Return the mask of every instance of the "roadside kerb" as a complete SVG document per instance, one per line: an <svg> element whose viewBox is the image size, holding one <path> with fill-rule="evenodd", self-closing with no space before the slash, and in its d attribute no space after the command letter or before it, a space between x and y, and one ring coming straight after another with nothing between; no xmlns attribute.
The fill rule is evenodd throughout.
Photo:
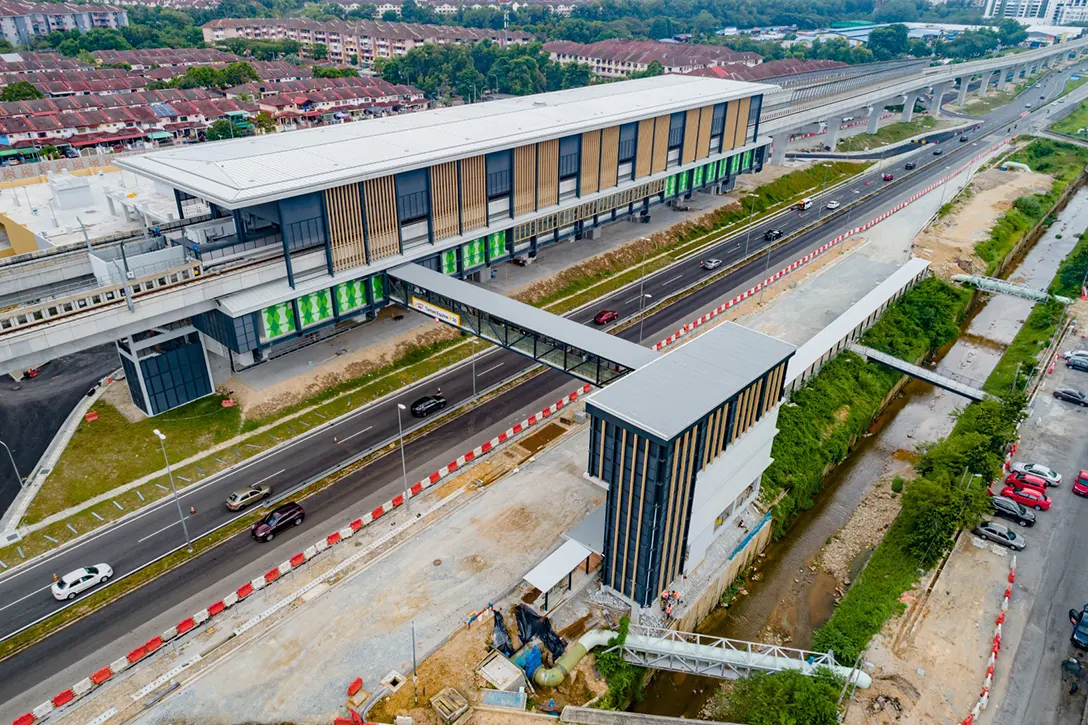
<svg viewBox="0 0 1088 725"><path fill-rule="evenodd" d="M854 235L867 230L946 183L966 170L973 164L1006 144L1001 141L974 157L964 165L869 221L847 231L806 255L776 272L754 286L681 328L664 340L654 345L652 349L659 350L686 335L770 285L810 262L817 257Z"/></svg>
<svg viewBox="0 0 1088 725"><path fill-rule="evenodd" d="M991 690L996 660L1001 647L1002 626L1005 622L1011 596L1013 583L1015 582L1016 556L1014 555L1011 561L1006 587L1004 591L1001 609L995 620L994 632L991 642L991 646L982 688L977 701L969 715L962 721L960 725L972 725L987 706Z"/></svg>
<svg viewBox="0 0 1088 725"><path fill-rule="evenodd" d="M158 650L164 641L168 641L194 630L195 626L218 614L320 553L352 536L363 527L402 505L470 462L486 454L536 424L548 418L590 391L593 387L587 383L567 396L470 451L413 485L407 495L400 494L300 553L278 567L240 587L231 594L197 613L192 617L165 631L161 637L156 637L70 688L73 698L67 699L66 691L15 720L13 725L29 725L49 715L57 707L53 702L60 698L63 706L85 695L120 672ZM960 168L870 221L841 235L713 311L689 324L668 338L654 345L652 349L660 350L767 285L794 270L851 235L867 229L958 175L976 161L1004 145L1003 141L979 154ZM340 464L332 470L339 470L345 464Z"/></svg>

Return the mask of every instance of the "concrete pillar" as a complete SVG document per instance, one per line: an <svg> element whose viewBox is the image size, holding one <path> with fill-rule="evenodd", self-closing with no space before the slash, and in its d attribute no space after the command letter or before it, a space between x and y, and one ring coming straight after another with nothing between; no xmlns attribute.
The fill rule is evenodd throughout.
<svg viewBox="0 0 1088 725"><path fill-rule="evenodd" d="M881 104L875 104L869 108L867 132L869 134L874 134L878 132L880 117L883 107Z"/></svg>
<svg viewBox="0 0 1088 725"><path fill-rule="evenodd" d="M971 78L972 76L968 75L959 78L960 87L959 87L956 104L961 107L966 103L967 94Z"/></svg>
<svg viewBox="0 0 1088 725"><path fill-rule="evenodd" d="M948 81L937 85L933 87L932 102L930 112L931 116L935 119L941 118L941 107L943 99L946 94L952 87L952 82Z"/></svg>
<svg viewBox="0 0 1088 725"><path fill-rule="evenodd" d="M997 85L995 89L999 92L1004 91L1006 84L1007 80L1006 80L1009 73L1009 68L1003 68L998 71Z"/></svg>
<svg viewBox="0 0 1088 725"><path fill-rule="evenodd" d="M983 72L980 85L978 92L978 97L982 98L985 97L989 89L990 84L994 81L995 77L1003 71L992 71L984 74Z"/></svg>
<svg viewBox="0 0 1088 725"><path fill-rule="evenodd" d="M912 119L914 108L920 92L916 90L912 92L904 94L902 97L903 101L903 109L901 117L901 122L910 122Z"/></svg>
<svg viewBox="0 0 1088 725"><path fill-rule="evenodd" d="M785 160L785 156L790 137L792 132L787 130L778 132L772 136L773 147L770 162L773 165L782 165Z"/></svg>
<svg viewBox="0 0 1088 725"><path fill-rule="evenodd" d="M838 116L833 116L827 121L828 129L826 144L834 152L841 134L842 119Z"/></svg>

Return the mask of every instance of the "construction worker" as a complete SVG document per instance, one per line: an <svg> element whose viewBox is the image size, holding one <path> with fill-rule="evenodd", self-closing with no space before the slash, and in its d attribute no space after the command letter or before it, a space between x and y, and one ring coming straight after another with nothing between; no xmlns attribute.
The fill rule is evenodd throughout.
<svg viewBox="0 0 1088 725"><path fill-rule="evenodd" d="M665 612L667 621L672 619L672 603L670 602L666 607Z"/></svg>
<svg viewBox="0 0 1088 725"><path fill-rule="evenodd" d="M680 593L677 591L672 591L672 598L675 605L679 606L681 599Z"/></svg>

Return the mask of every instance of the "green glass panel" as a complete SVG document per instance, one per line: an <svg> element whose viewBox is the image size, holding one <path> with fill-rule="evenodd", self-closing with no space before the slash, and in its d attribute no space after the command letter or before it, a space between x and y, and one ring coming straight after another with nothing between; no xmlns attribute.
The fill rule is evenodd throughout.
<svg viewBox="0 0 1088 725"><path fill-rule="evenodd" d="M704 181L704 175L705 171L704 167L700 166L693 170L693 180L692 184L694 188L702 185Z"/></svg>
<svg viewBox="0 0 1088 725"><path fill-rule="evenodd" d="M665 192L665 197L670 197L675 195L677 187L677 176L673 175L666 179Z"/></svg>
<svg viewBox="0 0 1088 725"><path fill-rule="evenodd" d="M456 248L453 249L446 250L441 253L441 270L443 274L450 275L457 273L457 251Z"/></svg>
<svg viewBox="0 0 1088 725"><path fill-rule="evenodd" d="M462 246L462 256L463 268L466 270L483 264L485 260L484 254L485 244L485 238L480 238L467 243Z"/></svg>
<svg viewBox="0 0 1088 725"><path fill-rule="evenodd" d="M507 255L506 242L506 231L504 230L490 234L487 238L488 258L493 260L501 258Z"/></svg>
<svg viewBox="0 0 1088 725"><path fill-rule="evenodd" d="M332 318L333 313L330 289L325 289L297 298L301 326L305 328L319 324Z"/></svg>
<svg viewBox="0 0 1088 725"><path fill-rule="evenodd" d="M705 166L705 179L708 183L716 180L718 173L718 166L717 162L711 162Z"/></svg>
<svg viewBox="0 0 1088 725"><path fill-rule="evenodd" d="M297 331L293 305L289 301L265 308L260 312L266 339L275 339Z"/></svg>
<svg viewBox="0 0 1088 725"><path fill-rule="evenodd" d="M379 302L385 300L384 283L384 276L376 276L371 278L371 283L372 297L374 302Z"/></svg>
<svg viewBox="0 0 1088 725"><path fill-rule="evenodd" d="M334 288L338 308L341 313L349 312L366 306L366 300L362 280L355 280L349 282L337 285Z"/></svg>
<svg viewBox="0 0 1088 725"><path fill-rule="evenodd" d="M751 170L754 154L754 150L747 150L743 155L742 170Z"/></svg>
<svg viewBox="0 0 1088 725"><path fill-rule="evenodd" d="M679 175L678 192L681 193L686 192L690 187L690 172L684 172Z"/></svg>

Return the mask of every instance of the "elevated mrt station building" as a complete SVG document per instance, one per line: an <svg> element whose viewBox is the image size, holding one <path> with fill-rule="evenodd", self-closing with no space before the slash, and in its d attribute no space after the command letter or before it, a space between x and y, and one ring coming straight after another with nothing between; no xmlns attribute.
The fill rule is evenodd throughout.
<svg viewBox="0 0 1088 725"><path fill-rule="evenodd" d="M726 191L739 175L761 170L769 139L758 137L762 96L775 86L696 77L662 76L287 133L182 147L118 160L116 164L173 190L181 222L130 248L124 261L130 281L166 265L185 272L176 284L164 272L153 291L134 298L134 304L56 311L60 306L17 318L21 326L0 328L0 357L8 357L11 370L109 340L117 341L135 403L151 416L210 393L214 386L208 355L226 357L235 372L335 332L339 323L366 320L391 301L386 271L411 263L459 279L487 282L491 267L563 240L594 238L600 226L634 215L650 215L654 206L691 195L695 190ZM117 287L121 253L95 251ZM33 337L45 319L51 327L49 339Z"/></svg>

